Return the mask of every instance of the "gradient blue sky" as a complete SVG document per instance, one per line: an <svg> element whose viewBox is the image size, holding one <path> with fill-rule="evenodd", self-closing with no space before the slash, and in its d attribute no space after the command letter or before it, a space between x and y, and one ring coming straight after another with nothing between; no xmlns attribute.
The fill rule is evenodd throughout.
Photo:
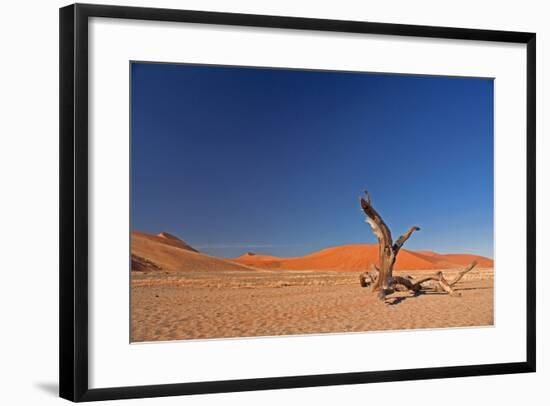
<svg viewBox="0 0 550 406"><path fill-rule="evenodd" d="M248 251L284 256L297 256L334 245L377 242L359 207L359 197L364 189L368 189L374 205L391 228L395 238L413 224L422 227L407 243L406 248L438 251L442 253L468 252L493 257L493 79L486 79L185 65L132 63L132 118L132 229L153 233L165 231L175 234L203 252L231 258Z"/></svg>

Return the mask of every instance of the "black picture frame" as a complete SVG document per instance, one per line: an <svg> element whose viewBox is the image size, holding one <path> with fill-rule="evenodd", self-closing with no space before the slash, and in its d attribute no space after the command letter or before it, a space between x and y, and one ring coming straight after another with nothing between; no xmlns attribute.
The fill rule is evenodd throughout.
<svg viewBox="0 0 550 406"><path fill-rule="evenodd" d="M536 368L536 209L535 204L536 73L536 37L535 33L394 24L213 12L81 4L75 4L60 8L60 262L60 330L59 366L60 396L74 402L227 392L410 380L534 372ZM526 44L527 54L527 107L527 233L526 282L527 292L526 354L523 362L348 373L301 376L286 376L251 379L89 389L88 383L88 153L88 20L92 17L180 22L355 33L480 41L491 41Z"/></svg>

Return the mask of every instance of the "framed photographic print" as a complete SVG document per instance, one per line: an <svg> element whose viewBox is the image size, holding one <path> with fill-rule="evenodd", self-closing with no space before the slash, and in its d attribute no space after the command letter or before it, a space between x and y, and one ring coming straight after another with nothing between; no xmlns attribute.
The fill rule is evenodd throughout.
<svg viewBox="0 0 550 406"><path fill-rule="evenodd" d="M60 395L69 400L84 401L530 372L535 372L535 36L530 33L224 13L78 4L60 9Z"/></svg>

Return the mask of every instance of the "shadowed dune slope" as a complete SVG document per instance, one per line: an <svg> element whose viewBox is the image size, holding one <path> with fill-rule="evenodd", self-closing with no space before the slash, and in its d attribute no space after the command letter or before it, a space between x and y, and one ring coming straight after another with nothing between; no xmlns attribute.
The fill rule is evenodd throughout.
<svg viewBox="0 0 550 406"><path fill-rule="evenodd" d="M325 270L358 271L371 269L371 264L378 262L378 246L366 244L354 244L329 248L301 257L281 258L265 255L256 255L249 253L235 259L236 262L263 269L312 270ZM492 267L494 263L491 259L479 256L466 254L453 254L443 255L427 251L416 252L403 249L399 253L394 270L410 270L447 269L465 266L475 259L480 267Z"/></svg>
<svg viewBox="0 0 550 406"><path fill-rule="evenodd" d="M249 271L254 268L231 261L206 255L199 252L181 240L176 237L162 233L156 236L139 232L131 232L131 239L132 265L132 271L238 271L240 270Z"/></svg>

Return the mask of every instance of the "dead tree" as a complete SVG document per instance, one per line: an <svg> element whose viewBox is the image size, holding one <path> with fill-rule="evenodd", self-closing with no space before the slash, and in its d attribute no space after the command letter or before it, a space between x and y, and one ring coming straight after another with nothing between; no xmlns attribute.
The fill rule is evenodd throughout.
<svg viewBox="0 0 550 406"><path fill-rule="evenodd" d="M372 271L360 275L360 282L363 287L371 286L371 290L376 293L380 299L385 300L386 296L396 291L408 290L415 294L421 293L424 288L422 284L431 281L435 289L449 294L456 295L453 287L464 275L475 267L476 263L475 261L463 270L450 282L446 279L441 271L429 276L416 281L410 276L405 277L393 275L393 268L400 250L404 244L411 236L416 231L421 229L416 226L410 227L406 233L401 236L394 242L389 228L385 223L380 215L373 207L368 193L365 190L365 197L360 199L361 207L367 216L366 221L371 227L378 240L379 250L379 259L378 266L374 265Z"/></svg>

